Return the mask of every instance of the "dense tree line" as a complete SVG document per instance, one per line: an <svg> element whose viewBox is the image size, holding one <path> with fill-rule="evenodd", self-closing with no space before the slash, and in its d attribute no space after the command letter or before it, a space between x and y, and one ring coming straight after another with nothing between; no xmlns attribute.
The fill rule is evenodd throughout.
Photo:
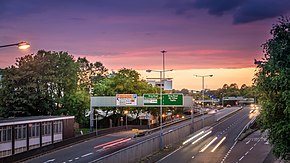
<svg viewBox="0 0 290 163"><path fill-rule="evenodd" d="M247 98L258 98L257 94L256 85L248 86L245 84L241 85L240 89L236 83L233 83L229 85L228 84L224 84L222 87L215 90L206 89L205 92L205 99L217 98L220 99L224 97L236 97L241 96ZM183 88L185 89L177 90L173 90L173 92L183 93L185 95L193 96L193 98L197 100L201 100L202 98L202 91L191 91L187 89Z"/></svg>
<svg viewBox="0 0 290 163"><path fill-rule="evenodd" d="M27 55L16 60L16 64L1 70L2 77L0 91L0 117L34 116L41 115L74 115L79 123L84 124L89 121L85 117L85 113L89 111L90 96L114 96L117 94L137 94L141 96L145 93L156 93L159 89L150 85L145 81L141 79L140 74L134 70L124 68L115 73L109 74L107 68L100 62L91 63L85 58L79 58L76 60L66 52L57 52L40 50L35 54ZM115 108L108 108L116 112L121 112ZM132 109L132 111L139 113L139 109Z"/></svg>
<svg viewBox="0 0 290 163"><path fill-rule="evenodd" d="M265 130L269 131L269 138L270 142L273 146L273 151L276 156L285 159L290 160L290 22L287 18L281 17L279 23L274 25L270 33L273 37L266 42L263 46L264 57L262 61L257 62L258 64L258 71L255 79L258 90L260 97L260 102L262 106L260 121L262 126Z"/></svg>

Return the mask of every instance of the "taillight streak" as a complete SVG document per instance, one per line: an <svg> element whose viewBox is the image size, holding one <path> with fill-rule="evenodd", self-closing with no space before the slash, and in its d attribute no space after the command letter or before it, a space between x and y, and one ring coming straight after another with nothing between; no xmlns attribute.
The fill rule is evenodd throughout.
<svg viewBox="0 0 290 163"><path fill-rule="evenodd" d="M95 148L97 148L108 145L109 144L110 144L124 140L126 138L123 138L119 139L105 143L99 145L94 147Z"/></svg>
<svg viewBox="0 0 290 163"><path fill-rule="evenodd" d="M127 139L122 140L108 145L103 147L105 149L119 144L124 143L130 140L131 140L131 138L127 138Z"/></svg>

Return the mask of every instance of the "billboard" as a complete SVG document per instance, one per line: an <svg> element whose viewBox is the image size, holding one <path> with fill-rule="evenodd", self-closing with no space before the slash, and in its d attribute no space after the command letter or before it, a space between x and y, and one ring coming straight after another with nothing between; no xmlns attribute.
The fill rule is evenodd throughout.
<svg viewBox="0 0 290 163"><path fill-rule="evenodd" d="M116 106L137 106L137 94L116 94Z"/></svg>
<svg viewBox="0 0 290 163"><path fill-rule="evenodd" d="M162 95L163 99L162 105L167 106L183 106L183 94L164 94ZM143 97L144 97L143 104L145 106L156 105L160 105L160 94L144 94Z"/></svg>

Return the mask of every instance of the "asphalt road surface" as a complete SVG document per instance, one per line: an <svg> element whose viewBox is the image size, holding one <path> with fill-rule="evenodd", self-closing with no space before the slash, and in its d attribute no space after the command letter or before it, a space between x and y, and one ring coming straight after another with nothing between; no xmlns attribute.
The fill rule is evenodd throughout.
<svg viewBox="0 0 290 163"><path fill-rule="evenodd" d="M267 156L271 150L271 146L267 140L267 137L265 133L261 133L260 131L256 131L242 141L238 142L232 150L229 155L224 161L226 163L263 163Z"/></svg>
<svg viewBox="0 0 290 163"><path fill-rule="evenodd" d="M220 122L209 129L202 130L195 133L187 138L191 138L196 135L192 140L184 144L176 150L157 162L161 163L174 163L179 162L186 163L190 162L199 163L221 163L237 142L235 139L240 133L244 127L253 117L250 112L250 107L246 107L240 111L236 114Z"/></svg>
<svg viewBox="0 0 290 163"><path fill-rule="evenodd" d="M52 152L31 159L24 162L31 163L46 163L55 162L59 163L78 162L89 162L98 158L114 152L123 148L154 136L159 135L158 131L149 135L143 137L133 138L134 133L131 131L125 131L127 132L122 132L111 134L96 138L77 144ZM164 132L171 130L180 126L191 122L191 120L188 120L171 126L170 127L164 128ZM222 110L217 113L218 116L222 116L238 108L228 108ZM197 117L193 120L198 121L203 117ZM214 114L209 114L204 117L214 116Z"/></svg>

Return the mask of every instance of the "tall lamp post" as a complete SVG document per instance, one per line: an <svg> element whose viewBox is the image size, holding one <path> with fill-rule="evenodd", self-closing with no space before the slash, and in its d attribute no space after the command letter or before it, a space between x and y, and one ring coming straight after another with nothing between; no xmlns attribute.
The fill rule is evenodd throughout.
<svg viewBox="0 0 290 163"><path fill-rule="evenodd" d="M145 71L149 73L152 72L159 72L160 74L160 79L159 77L160 81L160 141L161 139L160 143L160 147L163 148L163 137L162 120L162 107L163 103L162 90L162 85L164 88L165 72L169 71L173 71L173 69L169 70L165 70L165 53L168 51L164 50L159 51L162 53L162 70L147 70ZM162 75L163 72L163 77Z"/></svg>
<svg viewBox="0 0 290 163"><path fill-rule="evenodd" d="M19 43L4 45L0 46L0 48L3 48L13 46L18 46L19 49L26 49L30 47L30 44L29 44L25 42L19 42Z"/></svg>
<svg viewBox="0 0 290 163"><path fill-rule="evenodd" d="M95 114L96 126L96 137L98 134L98 126L97 128L98 124L97 122L98 120L98 113L97 110Z"/></svg>
<svg viewBox="0 0 290 163"><path fill-rule="evenodd" d="M125 110L124 113L126 117L125 116L125 120L126 130L127 128L127 118L128 110Z"/></svg>
<svg viewBox="0 0 290 163"><path fill-rule="evenodd" d="M161 149L163 146L163 142L162 138L163 140L162 135L163 135L162 122L162 111L163 103L162 86L164 86L164 78L162 76L162 72L173 71L173 69L169 70L163 70L165 71L161 70L147 70L145 71L149 73L152 72L159 72L160 74L160 79L159 77L160 81L160 131L161 145Z"/></svg>
<svg viewBox="0 0 290 163"><path fill-rule="evenodd" d="M193 75L196 77L201 77L202 79L202 128L204 128L204 78L207 77L211 77L214 75Z"/></svg>

